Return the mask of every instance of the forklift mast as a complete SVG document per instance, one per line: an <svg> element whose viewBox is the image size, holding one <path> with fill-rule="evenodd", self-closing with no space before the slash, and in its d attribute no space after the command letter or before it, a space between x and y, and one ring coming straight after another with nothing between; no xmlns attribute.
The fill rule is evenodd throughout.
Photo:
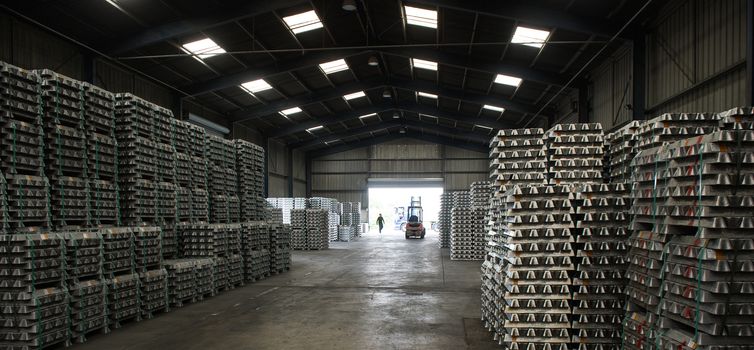
<svg viewBox="0 0 754 350"><path fill-rule="evenodd" d="M407 209L407 220L410 222L419 222L419 223L423 222L423 211L421 203L421 196L412 196L410 200L410 204ZM415 221L411 220L415 217Z"/></svg>

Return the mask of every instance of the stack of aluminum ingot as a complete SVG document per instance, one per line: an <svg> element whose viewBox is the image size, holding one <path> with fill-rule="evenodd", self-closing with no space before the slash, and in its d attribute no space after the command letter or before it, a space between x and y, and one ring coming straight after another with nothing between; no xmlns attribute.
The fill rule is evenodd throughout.
<svg viewBox="0 0 754 350"><path fill-rule="evenodd" d="M469 191L457 191L453 193L453 197L451 213L450 246L452 250L453 239L452 239L454 231L461 232L461 222L463 215L467 215L470 210L470 200ZM458 208L461 209L454 210Z"/></svg>
<svg viewBox="0 0 754 350"><path fill-rule="evenodd" d="M69 338L68 307L68 294L64 287L63 254L63 242L58 234L17 234L0 236L0 273L3 277L0 281L0 306L3 316L3 327L0 333L0 347L10 349L36 349L67 342Z"/></svg>
<svg viewBox="0 0 754 350"><path fill-rule="evenodd" d="M635 146L637 151L644 150L660 146L664 144L688 138L697 135L703 135L708 134L718 129L718 115L705 113L666 113L643 122L638 130L636 142Z"/></svg>
<svg viewBox="0 0 754 350"><path fill-rule="evenodd" d="M496 277L502 280L498 287L503 300L496 299L494 316L485 319L496 319L496 334L500 343L509 349L569 349L571 321L570 289L571 281L570 275L574 269L573 236L571 230L575 227L572 218L574 211L571 201L573 193L569 186L540 185L529 187L520 187L516 185L504 196L506 222L508 223L500 236L501 255L496 262L502 268Z"/></svg>
<svg viewBox="0 0 754 350"><path fill-rule="evenodd" d="M623 319L624 311L627 258L627 249L626 242L628 234L630 199L629 187L621 182L612 184L583 184L577 194L577 219L576 256L577 272L573 280L573 314L573 342L579 344L585 349L595 349L616 348L621 342L621 323Z"/></svg>
<svg viewBox="0 0 754 350"><path fill-rule="evenodd" d="M450 246L451 213L452 205L452 193L446 192L441 195L440 211L439 216L439 248L449 248Z"/></svg>
<svg viewBox="0 0 754 350"><path fill-rule="evenodd" d="M212 258L213 264L213 289L216 294L222 291L226 291L229 286L229 271L228 260L224 257L219 257L217 256Z"/></svg>
<svg viewBox="0 0 754 350"><path fill-rule="evenodd" d="M156 312L163 311L169 311L167 282L168 284L168 275L166 269L162 268L154 269L139 273L139 305L141 316L148 319L153 317Z"/></svg>
<svg viewBox="0 0 754 350"><path fill-rule="evenodd" d="M120 207L118 197L117 144L115 136L115 95L112 93L85 82L84 89L84 125L86 141L87 173L89 181L89 200L90 220L92 225L101 226L107 225L112 226L119 224Z"/></svg>
<svg viewBox="0 0 754 350"><path fill-rule="evenodd" d="M546 132L546 143L548 151L548 158L550 183L555 185L578 184L593 182L602 182L604 151L604 139L601 124L597 123L590 124L584 123L577 124L557 124Z"/></svg>
<svg viewBox="0 0 754 350"><path fill-rule="evenodd" d="M156 197L157 207L157 214L159 226L162 231L162 253L164 257L175 258L178 253L176 228L177 202L176 194L177 186L170 182L163 181L156 184L157 193Z"/></svg>
<svg viewBox="0 0 754 350"><path fill-rule="evenodd" d="M501 129L490 144L490 178L496 190L496 194L500 195L506 191L507 187L517 184L548 184L547 169L547 154L544 141L545 131L539 127L530 129Z"/></svg>
<svg viewBox="0 0 754 350"><path fill-rule="evenodd" d="M450 256L451 260L483 260L485 255L486 235L484 218L488 211L487 206L483 207L469 206L454 206L451 212L451 219Z"/></svg>
<svg viewBox="0 0 754 350"><path fill-rule="evenodd" d="M250 251L244 261L245 265L245 271L250 271L246 273L246 280L257 281L269 276L270 274L270 255L267 249Z"/></svg>
<svg viewBox="0 0 754 350"><path fill-rule="evenodd" d="M81 281L92 280L100 280L103 275L104 244L102 235L98 232L62 232L57 234L63 238L65 243L65 264L66 280L69 286L77 283Z"/></svg>
<svg viewBox="0 0 754 350"><path fill-rule="evenodd" d="M168 276L168 296L170 305L175 306L182 307L185 303L189 303L195 301L197 290L195 272L194 274L195 264L194 260L188 259L165 260L165 266Z"/></svg>
<svg viewBox="0 0 754 350"><path fill-rule="evenodd" d="M352 240L360 235L360 228L359 226L361 221L360 206L360 202L342 202L337 204L337 211L340 217L339 236L338 240L347 242Z"/></svg>
<svg viewBox="0 0 754 350"><path fill-rule="evenodd" d="M267 212L269 213L270 221L277 223L283 224L283 210L280 208L266 208Z"/></svg>
<svg viewBox="0 0 754 350"><path fill-rule="evenodd" d="M133 229L128 227L116 227L114 228L101 228L98 232L103 242L103 272L107 288L106 300L109 328L119 328L123 322L132 319L140 319L138 291L139 275L135 273L135 264L133 234Z"/></svg>
<svg viewBox="0 0 754 350"><path fill-rule="evenodd" d="M476 182L472 182L470 186L469 196L472 207L479 207L488 208L490 198L493 192L493 188L491 182L485 181L480 181Z"/></svg>
<svg viewBox="0 0 754 350"><path fill-rule="evenodd" d="M329 211L324 209L307 209L305 214L306 218L306 228L307 242L306 247L310 250L314 250L329 249L329 244L328 215Z"/></svg>
<svg viewBox="0 0 754 350"><path fill-rule="evenodd" d="M247 281L255 281L260 279L269 273L270 262L268 250L270 243L269 223L262 221L251 221L242 224L242 252L244 268L244 279Z"/></svg>
<svg viewBox="0 0 754 350"><path fill-rule="evenodd" d="M606 167L610 182L615 183L619 182L626 183L631 182L631 177L630 164L636 154L636 146L637 134L641 125L640 121L632 121L619 129L610 133L605 135L605 143L608 150L608 156L609 162Z"/></svg>
<svg viewBox="0 0 754 350"><path fill-rule="evenodd" d="M107 294L107 305L108 323L110 329L120 328L123 322L133 319L137 320L141 319L139 304L139 275L135 273L129 273L106 278Z"/></svg>
<svg viewBox="0 0 754 350"><path fill-rule="evenodd" d="M2 132L0 139L0 170L5 175L7 201L6 214L6 225L9 232L23 231L29 228L50 228L49 183L44 172L44 137L39 79L36 74L5 63L0 62L0 128Z"/></svg>
<svg viewBox="0 0 754 350"><path fill-rule="evenodd" d="M736 107L722 112L717 115L719 119L719 128L725 130L754 130L754 107Z"/></svg>
<svg viewBox="0 0 754 350"><path fill-rule="evenodd" d="M163 261L162 254L162 231L160 227L156 226L150 226L146 227L133 227L132 229L134 246L133 251L135 262L135 268L140 272L148 270L154 270L161 269Z"/></svg>
<svg viewBox="0 0 754 350"><path fill-rule="evenodd" d="M261 212L265 204L263 193L264 149L258 145L242 140L234 140L236 152L236 170L238 177L238 193L240 204L240 218L242 221L247 220L259 220L263 218Z"/></svg>
<svg viewBox="0 0 754 350"><path fill-rule="evenodd" d="M40 78L40 85L43 122L45 134L45 155L46 174L50 183L50 204L53 227L60 229L71 226L84 227L89 225L89 195L87 171L87 150L84 126L84 83L44 69L35 72Z"/></svg>
<svg viewBox="0 0 754 350"><path fill-rule="evenodd" d="M195 223L185 222L187 223L179 223L177 227L177 233L179 244L179 256L186 258L195 257L208 258L214 256L215 248L213 225L201 222Z"/></svg>
<svg viewBox="0 0 754 350"><path fill-rule="evenodd" d="M1 170L0 173L0 235L7 233L8 226L7 211L7 185L5 181L5 178Z"/></svg>
<svg viewBox="0 0 754 350"><path fill-rule="evenodd" d="M290 268L290 259L291 255L290 250L290 240L291 230L289 225L274 223L270 225L269 235L270 239L270 270L274 273L281 273Z"/></svg>
<svg viewBox="0 0 754 350"><path fill-rule="evenodd" d="M206 297L213 296L215 295L214 280L213 273L214 275L214 263L212 258L200 258L198 259L193 259L195 265L194 267L194 271L196 283L196 294L198 299L202 300Z"/></svg>
<svg viewBox="0 0 754 350"><path fill-rule="evenodd" d="M244 267L243 258L240 253L233 253L228 256L228 285L232 287L244 285Z"/></svg>
<svg viewBox="0 0 754 350"><path fill-rule="evenodd" d="M86 335L95 331L106 331L108 326L108 321L106 301L106 282L100 278L95 279L81 280L68 286L68 292L70 296L70 302L69 306L71 337L80 343L86 342Z"/></svg>
<svg viewBox="0 0 754 350"><path fill-rule="evenodd" d="M213 135L207 135L205 141L205 151L208 163L208 171L213 176L208 176L209 188L210 210L210 222L215 223L228 223L233 221L237 221L240 213L237 191L236 154L236 147L233 141L224 139Z"/></svg>
<svg viewBox="0 0 754 350"><path fill-rule="evenodd" d="M291 238L291 243L292 249L297 250L308 250L307 227L307 213L306 209L293 209L290 211L291 219L291 227L292 231Z"/></svg>
<svg viewBox="0 0 754 350"><path fill-rule="evenodd" d="M124 227L118 227L116 228L101 228L99 231L103 241L103 273L106 278L113 278L114 276L133 273L135 267L133 233L132 228Z"/></svg>
<svg viewBox="0 0 754 350"><path fill-rule="evenodd" d="M173 123L175 138L176 160L177 171L184 173L188 164L188 181L184 178L178 180L178 191L183 195L187 196L182 203L190 203L189 213L178 213L178 222L207 222L209 218L209 211L208 182L207 178L208 170L204 144L206 137L205 129L190 123L173 119Z"/></svg>

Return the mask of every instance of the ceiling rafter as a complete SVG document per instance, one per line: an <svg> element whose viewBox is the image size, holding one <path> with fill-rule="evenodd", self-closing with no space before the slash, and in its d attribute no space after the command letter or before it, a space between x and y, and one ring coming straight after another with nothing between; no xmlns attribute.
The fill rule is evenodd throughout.
<svg viewBox="0 0 754 350"><path fill-rule="evenodd" d="M329 155L343 152L359 148L371 146L400 139L407 138L448 146L455 147L485 154L490 150L487 145L476 144L459 142L450 138L438 136L428 135L415 132L409 131L404 134L389 134L361 140L353 142L344 143L329 147L317 150L312 150L306 153L307 158L313 159Z"/></svg>

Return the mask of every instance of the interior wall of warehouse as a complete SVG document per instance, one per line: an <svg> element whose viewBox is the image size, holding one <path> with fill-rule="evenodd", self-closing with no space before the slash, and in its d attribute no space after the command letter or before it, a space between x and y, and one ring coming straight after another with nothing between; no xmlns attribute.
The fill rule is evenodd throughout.
<svg viewBox="0 0 754 350"><path fill-rule="evenodd" d="M488 154L470 151L450 146L446 146L409 139L403 139L372 146L360 148L323 157L312 159L311 196L331 197L343 201L361 202L363 208L368 208L368 188L367 179L372 178L444 178L444 191L467 190L472 182L489 180L489 163Z"/></svg>
<svg viewBox="0 0 754 350"><path fill-rule="evenodd" d="M745 16L746 0L674 0L668 2L645 27L646 56L645 117L650 118L665 112L716 112L745 104L746 65L745 60L746 20ZM632 111L625 106L632 103L633 82L632 51L631 44L626 44L611 54L599 65L587 74L590 84L590 120L602 123L605 130L624 123L632 119ZM578 98L572 93L560 99L556 105L558 118L573 116L571 102Z"/></svg>
<svg viewBox="0 0 754 350"><path fill-rule="evenodd" d="M267 161L268 167L268 197L306 197L306 176L305 153L298 150L294 150L290 153L288 148L282 143L275 140L268 140L268 157ZM289 186L288 181L291 171L288 167L292 165L293 187L293 193L289 193ZM289 162L289 156L292 156L292 162Z"/></svg>

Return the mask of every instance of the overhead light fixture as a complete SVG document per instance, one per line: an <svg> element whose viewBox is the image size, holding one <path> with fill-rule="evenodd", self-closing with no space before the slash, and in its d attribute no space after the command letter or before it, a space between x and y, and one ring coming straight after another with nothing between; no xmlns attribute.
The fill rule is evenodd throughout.
<svg viewBox="0 0 754 350"><path fill-rule="evenodd" d="M374 56L370 56L370 57L367 62L369 66L371 66L375 67L379 65L378 59Z"/></svg>
<svg viewBox="0 0 754 350"><path fill-rule="evenodd" d="M522 79L517 77L509 76L501 74L498 74L496 77L494 82L500 84L512 86L517 87L519 87L522 81Z"/></svg>
<svg viewBox="0 0 754 350"><path fill-rule="evenodd" d="M539 48L543 47L550 35L550 31L541 30L519 26L515 30L511 43L521 44L532 47Z"/></svg>
<svg viewBox="0 0 754 350"><path fill-rule="evenodd" d="M255 93L266 90L272 89L272 85L271 87L264 79L256 79L258 80L251 81L241 84L241 88L250 93Z"/></svg>
<svg viewBox="0 0 754 350"><path fill-rule="evenodd" d="M391 98L391 93L389 89L385 89L383 92L382 97L388 99L386 98Z"/></svg>
<svg viewBox="0 0 754 350"><path fill-rule="evenodd" d="M340 59L336 60L319 64L319 68L321 69L324 74L331 74L337 72L343 71L349 69L349 67L344 59Z"/></svg>
<svg viewBox="0 0 754 350"><path fill-rule="evenodd" d="M376 113L371 113L369 114L363 115L358 118L360 119L364 119L370 117L375 116L378 114Z"/></svg>
<svg viewBox="0 0 754 350"><path fill-rule="evenodd" d="M399 131L400 134L404 134L406 133L406 129L405 128L401 128Z"/></svg>
<svg viewBox="0 0 754 350"><path fill-rule="evenodd" d="M365 95L364 91L360 91L349 94L343 96L343 97L346 101L362 97L365 97Z"/></svg>
<svg viewBox="0 0 754 350"><path fill-rule="evenodd" d="M396 119L400 119L400 117L399 113L395 112L393 113L393 117L391 118Z"/></svg>
<svg viewBox="0 0 754 350"><path fill-rule="evenodd" d="M438 117L431 115L423 114L419 114L421 118L422 117L430 118L434 119L438 119Z"/></svg>
<svg viewBox="0 0 754 350"><path fill-rule="evenodd" d="M320 125L306 129L307 132L312 133L314 131L319 130L324 128L324 126Z"/></svg>
<svg viewBox="0 0 754 350"><path fill-rule="evenodd" d="M437 11L425 9L404 5L404 10L406 17L406 23L408 24L437 29Z"/></svg>
<svg viewBox="0 0 754 350"><path fill-rule="evenodd" d="M209 38L203 39L187 43L182 45L182 48L187 52L191 54L196 58L200 59L204 59L209 58L218 54L226 53L226 51L213 41Z"/></svg>
<svg viewBox="0 0 754 350"><path fill-rule="evenodd" d="M506 110L504 108L485 104L483 107L485 109L486 109L502 113Z"/></svg>
<svg viewBox="0 0 754 350"><path fill-rule="evenodd" d="M425 97L433 99L437 99L438 97L437 95L429 93L423 92L417 92L417 95L423 97Z"/></svg>
<svg viewBox="0 0 754 350"><path fill-rule="evenodd" d="M342 9L348 11L354 11L357 9L355 0L344 0L342 5Z"/></svg>
<svg viewBox="0 0 754 350"><path fill-rule="evenodd" d="M331 140L325 141L323 142L327 145L331 145L329 144L335 143L340 141L340 139L334 139L336 140Z"/></svg>
<svg viewBox="0 0 754 350"><path fill-rule="evenodd" d="M298 107L294 107L292 108L286 109L279 112L281 115L286 116L302 112L302 110Z"/></svg>
<svg viewBox="0 0 754 350"><path fill-rule="evenodd" d="M488 129L489 130L493 130L493 128L487 126L479 125L475 124L474 126L480 128Z"/></svg>
<svg viewBox="0 0 754 350"><path fill-rule="evenodd" d="M412 58L412 63L415 68L425 69L430 70L437 71L438 64L436 62Z"/></svg>
<svg viewBox="0 0 754 350"><path fill-rule="evenodd" d="M295 15L284 17L283 20L287 26L294 34L298 34L304 32L324 27L321 21L314 10L311 10L306 12Z"/></svg>

